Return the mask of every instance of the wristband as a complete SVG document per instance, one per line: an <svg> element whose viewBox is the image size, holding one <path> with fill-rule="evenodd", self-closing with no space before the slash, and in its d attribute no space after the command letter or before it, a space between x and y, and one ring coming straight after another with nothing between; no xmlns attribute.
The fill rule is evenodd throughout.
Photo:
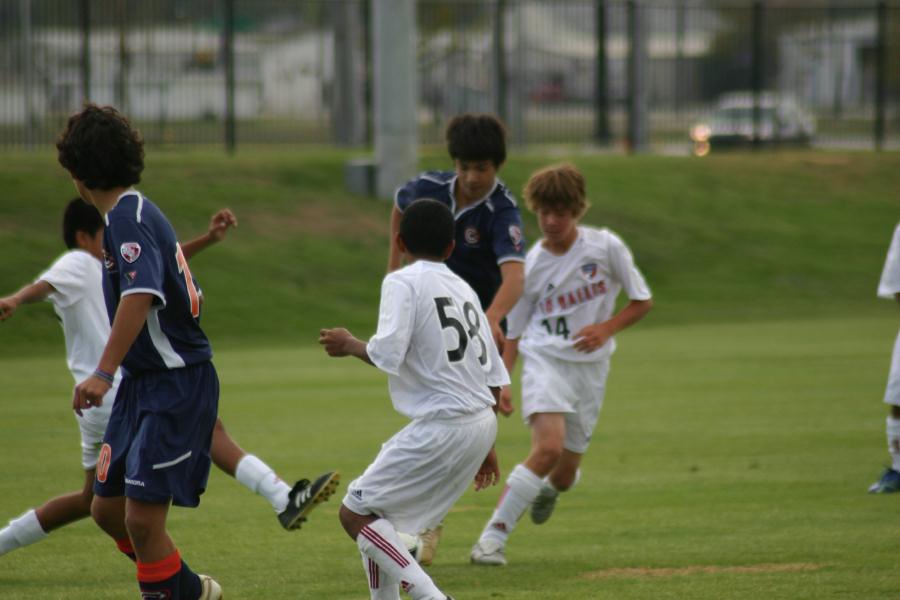
<svg viewBox="0 0 900 600"><path fill-rule="evenodd" d="M98 378L106 382L111 385L114 383L114 375L97 368L93 373L93 376Z"/></svg>

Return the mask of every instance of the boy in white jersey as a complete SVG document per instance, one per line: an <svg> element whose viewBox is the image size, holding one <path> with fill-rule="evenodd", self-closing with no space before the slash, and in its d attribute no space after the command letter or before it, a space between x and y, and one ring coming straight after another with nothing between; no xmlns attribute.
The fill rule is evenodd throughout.
<svg viewBox="0 0 900 600"><path fill-rule="evenodd" d="M377 332L367 343L357 339L345 329L322 329L320 342L331 357L354 355L388 373L393 407L413 421L385 443L373 463L349 487L340 510L341 523L361 551L372 600L398 600L400 587L416 600L443 600L447 597L420 567L397 535L397 531L419 531L425 524L440 522L474 477L476 490L495 484L500 475L493 447L497 424L493 408L501 387L510 381L492 337L491 330L474 290L442 263L453 250L454 219L449 209L439 202L428 199L414 201L403 213L395 240L400 252L409 254L415 262L384 277Z"/></svg>
<svg viewBox="0 0 900 600"><path fill-rule="evenodd" d="M510 473L503 493L470 556L474 564L505 565L505 542L526 509L530 507L532 520L539 525L549 518L559 492L568 490L578 481L580 460L588 447L603 402L610 357L615 348L614 334L640 320L652 307L651 294L625 243L609 230L577 225L588 207L583 176L575 167L563 164L542 169L531 176L524 189L524 199L536 215L544 238L534 245L526 255L525 292L508 317L508 337L503 356L507 369L512 372L519 353L523 354L522 385L522 416L532 429L532 447L529 456ZM623 289L630 300L622 310L614 314L616 296Z"/></svg>
<svg viewBox="0 0 900 600"><path fill-rule="evenodd" d="M886 431L889 451L891 458L891 466L886 469L879 480L869 487L869 493L892 493L900 491L900 333L898 333L893 350L892 359L884 400L891 407L886 422ZM900 225L896 225L883 270L877 293L880 298L895 299L900 303Z"/></svg>
<svg viewBox="0 0 900 600"><path fill-rule="evenodd" d="M20 305L50 300L63 327L68 367L77 385L92 374L108 339L110 326L102 291L102 244L104 224L99 212L80 198L74 198L66 207L63 217L63 238L69 250L60 257L31 284L0 300L0 322L10 319ZM36 509L31 509L0 530L0 555L45 539L51 531L90 515L95 469L104 432L111 413L121 375L117 372L112 386L101 405L75 414L81 434L82 464L85 474L83 490L70 492L49 500ZM298 528L300 520L305 520L296 505L308 486L299 481L294 490L277 476L271 468L254 455L245 453L226 432L217 418L211 452L213 460L219 468L268 500L278 513L279 520L287 528ZM207 233L183 244L184 256L190 257L207 247L224 239L228 229L237 226L237 220L230 210L224 208L213 215ZM303 505L307 513L311 505Z"/></svg>

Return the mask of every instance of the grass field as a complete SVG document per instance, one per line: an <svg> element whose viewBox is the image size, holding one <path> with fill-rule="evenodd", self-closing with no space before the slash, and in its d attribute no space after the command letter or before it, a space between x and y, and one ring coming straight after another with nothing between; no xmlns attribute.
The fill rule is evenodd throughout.
<svg viewBox="0 0 900 600"><path fill-rule="evenodd" d="M873 297L891 230L898 219L899 155L792 153L780 155L727 155L707 160L576 155L573 160L586 172L594 206L585 220L611 226L629 242L654 291L657 305L646 321L619 336L606 402L580 485L564 497L552 521L538 528L525 519L510 541L507 569L470 567L467 554L501 490L465 494L449 516L433 576L458 599L898 599L898 498L864 494L886 458L882 393L900 310ZM234 438L290 479L338 468L347 482L358 474L404 420L390 409L385 376L358 361L329 359L313 343L322 325L346 324L363 336L372 332L385 257L389 204L343 194L340 182L345 152L249 150L230 160L205 151L152 153L143 189L165 209L183 238L203 230L211 210L227 204L236 210L242 225L228 242L198 257L191 265L207 296L203 321L213 343L223 388L220 413ZM170 530L194 569L217 576L230 600L285 598L361 600L367 596L358 553L337 523L338 498L318 509L302 532L284 533L264 500L216 471L199 510L173 509ZM61 334L48 306L24 308L0 328L0 385L5 397L0 425L0 523L58 493L81 486L77 430L68 409L71 380L64 363ZM0 558L0 599L70 598L117 599L135 596L133 568L90 521L64 528L40 544ZM61 250L57 222L72 187L50 154L7 155L0 171L0 294L33 279ZM528 431L517 417L502 421L497 448L505 474L528 452ZM501 174L513 190L520 190L529 171L555 157L516 156ZM443 166L443 156L427 155L425 167ZM526 233L535 239L534 219L526 216Z"/></svg>
<svg viewBox="0 0 900 600"><path fill-rule="evenodd" d="M463 599L755 599L896 598L900 570L896 555L898 497L865 495L884 455L882 389L896 318L886 316L640 328L622 335L598 432L586 460L583 482L562 499L554 518L539 528L525 519L510 540L508 568L492 569L468 565L468 553L500 490L465 494L447 519L444 540L431 574L450 592ZM403 419L390 412L384 377L362 363L327 358L319 349L223 351L217 361L223 384L221 415L235 437L287 476L311 475L332 468L341 469L346 481L358 474ZM356 548L338 527L336 500L322 506L301 532L283 533L265 501L216 471L199 510L173 509L170 529L194 568L217 575L229 599L364 599L367 594ZM79 485L76 430L65 408L70 383L62 361L55 357L5 360L0 381L7 397L0 429L0 449L9 457L0 480L0 514L11 516L51 495ZM53 533L47 541L0 558L0 595L4 600L72 598L115 599L133 596L133 568L89 521ZM527 451L528 432L518 418L502 421L498 449L505 474Z"/></svg>

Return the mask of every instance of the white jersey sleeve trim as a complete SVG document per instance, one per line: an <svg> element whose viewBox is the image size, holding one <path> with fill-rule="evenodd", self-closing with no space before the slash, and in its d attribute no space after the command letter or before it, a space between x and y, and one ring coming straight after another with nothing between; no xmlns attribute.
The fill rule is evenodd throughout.
<svg viewBox="0 0 900 600"><path fill-rule="evenodd" d="M517 255L505 255L497 259L497 263L498 265L502 264L506 262L520 262L525 263L525 258L521 256Z"/></svg>
<svg viewBox="0 0 900 600"><path fill-rule="evenodd" d="M161 307L156 308L164 308L166 305L166 299L164 295L157 290L150 288L135 288L124 291L120 294L120 298L124 298L125 296L134 294L139 293L144 293L152 295L160 299L161 303L162 303Z"/></svg>

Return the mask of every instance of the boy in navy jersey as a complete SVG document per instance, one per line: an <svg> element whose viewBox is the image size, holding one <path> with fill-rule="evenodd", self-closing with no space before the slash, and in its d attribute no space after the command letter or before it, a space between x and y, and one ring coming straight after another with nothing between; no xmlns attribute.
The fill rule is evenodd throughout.
<svg viewBox="0 0 900 600"><path fill-rule="evenodd" d="M475 291L490 323L493 336L501 350L504 337L501 322L522 294L524 278L524 243L520 211L512 194L496 176L506 157L505 129L494 115L463 114L453 118L447 127L446 136L449 153L454 165L454 171L436 171L423 173L397 190L391 218L391 242L388 272L400 267L404 257L393 243L402 214L411 203L420 198L434 199L448 206L453 213L455 222L455 248L446 262L449 268L467 282Z"/></svg>
<svg viewBox="0 0 900 600"><path fill-rule="evenodd" d="M143 166L143 140L116 109L88 104L81 112L71 117L57 144L59 163L69 172L81 197L101 211L106 224L103 242L105 264L104 295L112 323L109 339L94 373L77 386L72 406L78 411L100 404L113 382L113 375L121 365L123 378L104 438L97 466L92 515L100 527L121 544L130 540L134 550L141 597L177 600L219 600L223 592L213 579L195 574L182 559L165 526L169 504L196 507L205 488L210 466L209 449L218 406L218 383L209 342L199 326L200 296L172 227L159 209L131 186L139 182Z"/></svg>
<svg viewBox="0 0 900 600"><path fill-rule="evenodd" d="M506 134L504 126L495 116L487 114L462 114L453 118L447 126L446 137L448 151L455 170L424 172L401 187L396 191L391 218L391 240L388 268L389 273L401 267L405 257L393 243L404 211L415 201L424 198L434 199L449 207L454 217L454 250L446 262L447 266L474 289L488 320L492 335L501 352L505 341L503 320L521 296L524 284L524 239L520 212L514 197L496 175L506 159ZM431 565L442 530L442 524L431 524L417 534L419 539L402 534L409 547L419 546L417 558L424 565ZM499 412L508 416L514 410L507 394L497 407Z"/></svg>

